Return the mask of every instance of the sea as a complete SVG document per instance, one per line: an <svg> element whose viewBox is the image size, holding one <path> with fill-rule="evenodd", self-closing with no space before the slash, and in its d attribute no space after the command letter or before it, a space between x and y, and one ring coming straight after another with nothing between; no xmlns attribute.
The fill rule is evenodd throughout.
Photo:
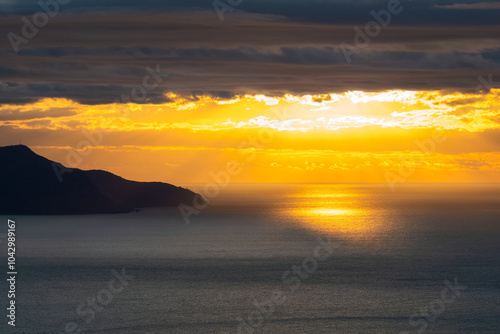
<svg viewBox="0 0 500 334"><path fill-rule="evenodd" d="M500 184L398 184L395 190L384 184L234 184L221 187L210 193L209 206L194 208L148 208L126 214L62 216L0 216L1 271L4 278L0 284L0 333L48 334L57 333L147 334L246 333L338 333L397 334L420 333L452 334L463 333L500 333ZM12 289L8 267L7 242L8 218L15 222L15 298L7 297ZM8 309L15 300L15 323ZM194 189L203 191L203 185L190 185Z"/></svg>

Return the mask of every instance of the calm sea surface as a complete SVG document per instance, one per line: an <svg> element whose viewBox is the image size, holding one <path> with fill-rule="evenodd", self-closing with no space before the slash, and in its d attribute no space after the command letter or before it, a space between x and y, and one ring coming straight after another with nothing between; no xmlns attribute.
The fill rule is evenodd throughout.
<svg viewBox="0 0 500 334"><path fill-rule="evenodd" d="M385 185L237 185L228 187L197 215L191 215L191 224L186 224L178 209L149 209L130 214L74 216L1 216L1 233L7 233L7 218L15 219L17 226L16 328L7 325L7 282L0 285L1 314L0 333L235 333L493 333L500 333L500 185L487 185L401 185L394 193ZM3 277L7 271L6 240L3 236L1 243Z"/></svg>

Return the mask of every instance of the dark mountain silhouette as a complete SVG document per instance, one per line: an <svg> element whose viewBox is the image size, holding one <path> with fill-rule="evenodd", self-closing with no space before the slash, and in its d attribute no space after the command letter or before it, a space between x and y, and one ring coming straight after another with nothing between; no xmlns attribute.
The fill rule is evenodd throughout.
<svg viewBox="0 0 500 334"><path fill-rule="evenodd" d="M60 172L64 166L36 154L24 145L0 147L0 214L79 214L120 213L129 212L135 208L169 206L175 206L183 203L192 205L197 194L186 189L161 182L138 182L126 180L109 172L98 170L85 171L78 169L68 169L61 177Z"/></svg>

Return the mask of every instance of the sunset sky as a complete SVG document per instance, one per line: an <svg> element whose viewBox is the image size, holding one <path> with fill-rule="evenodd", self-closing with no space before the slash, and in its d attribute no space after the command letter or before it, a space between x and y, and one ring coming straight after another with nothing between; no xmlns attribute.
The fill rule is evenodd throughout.
<svg viewBox="0 0 500 334"><path fill-rule="evenodd" d="M242 168L230 182L433 182L500 182L500 1L403 0L387 22L363 45L355 43L357 31L361 31L394 1L299 0L223 1L226 11L217 13L213 1L121 1L65 0L50 8L53 14L32 38L23 37L23 25L42 9L35 1L0 0L0 35L0 146L22 143L31 147L35 152L70 167L107 170L129 179L144 181L162 181L178 184L209 182L234 161Z"/></svg>

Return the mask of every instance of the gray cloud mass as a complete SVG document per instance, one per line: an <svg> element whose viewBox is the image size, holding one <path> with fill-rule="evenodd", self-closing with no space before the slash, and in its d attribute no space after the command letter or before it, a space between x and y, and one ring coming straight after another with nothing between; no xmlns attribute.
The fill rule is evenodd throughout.
<svg viewBox="0 0 500 334"><path fill-rule="evenodd" d="M158 66L169 75L158 88L148 91L147 103L162 103L169 100L163 94L171 92L191 97L205 94L225 98L240 94L259 93L278 95L286 93L301 94L317 94L355 90L377 91L391 89L474 91L478 84L477 76L492 73L500 78L499 2L447 1L401 1L404 10L363 47L350 55L352 62L348 63L340 46L344 43L354 46L355 26L362 28L373 18L369 12L384 10L388 1L371 0L355 2L339 0L325 1L243 1L237 10L226 12L224 22L220 21L210 1L112 1L74 0L60 7L60 11L26 43L19 43L19 53L14 51L8 37L10 32L22 37L23 17L30 19L40 9L35 0L21 2L1 2L0 7L3 14L0 24L0 104L20 104L33 102L46 97L64 97L86 104L109 104L142 84L146 66Z"/></svg>

